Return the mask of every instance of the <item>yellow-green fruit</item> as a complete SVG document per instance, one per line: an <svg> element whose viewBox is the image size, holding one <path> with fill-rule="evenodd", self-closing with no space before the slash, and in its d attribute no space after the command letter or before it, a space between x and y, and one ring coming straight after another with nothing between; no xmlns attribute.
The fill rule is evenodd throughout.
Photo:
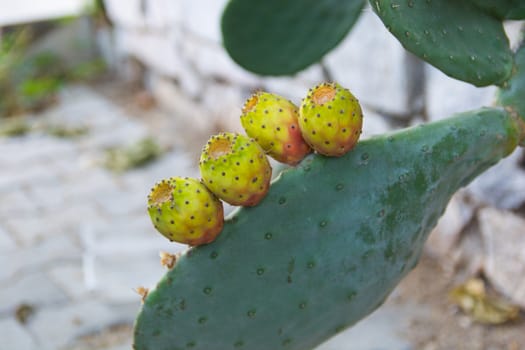
<svg viewBox="0 0 525 350"><path fill-rule="evenodd" d="M241 122L247 134L254 139L264 150L269 155L278 161L287 164L294 165L301 161L311 150L303 139L299 129L298 118L299 114L298 109L293 103L278 95L265 92L257 92L250 97L246 102L243 108L241 118Z"/></svg>
<svg viewBox="0 0 525 350"><path fill-rule="evenodd" d="M218 236L224 226L223 203L198 180L190 178L173 177L161 181L153 187L148 197L148 212L155 227L159 232L170 240L195 246L210 243Z"/></svg>
<svg viewBox="0 0 525 350"><path fill-rule="evenodd" d="M224 133L210 137L203 150L200 160L200 167L201 175L205 185L219 198L233 205L254 206L265 196L269 189L271 177L271 167L268 160L261 147L252 139L242 135L231 133Z"/></svg>
<svg viewBox="0 0 525 350"><path fill-rule="evenodd" d="M307 96L302 102L300 109L299 125L304 139L314 150L321 154L329 156L342 156L354 147L360 136L362 128L363 115L358 100L346 89L335 83L323 83L310 90Z"/></svg>

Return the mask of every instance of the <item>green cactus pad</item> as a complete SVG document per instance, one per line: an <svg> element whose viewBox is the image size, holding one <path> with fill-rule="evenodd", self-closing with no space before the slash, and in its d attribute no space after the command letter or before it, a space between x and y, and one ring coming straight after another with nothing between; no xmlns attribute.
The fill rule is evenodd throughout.
<svg viewBox="0 0 525 350"><path fill-rule="evenodd" d="M246 136L232 133L223 133L211 137L204 148L200 158L199 166L204 183L216 196L232 205L253 206L263 199L268 191L271 179L272 170L268 160L262 148L252 139Z"/></svg>
<svg viewBox="0 0 525 350"><path fill-rule="evenodd" d="M285 170L273 184L267 196L257 207L241 209L228 219L221 235L211 244L189 250L149 293L136 322L134 344L135 350L232 349L267 350L287 349L302 350L310 349L369 314L381 304L396 285L416 264L427 235L443 212L452 193L515 149L519 137L515 119L499 109L480 109L448 120L409 129L363 141L343 157L335 158L313 155L306 157L297 167Z"/></svg>
<svg viewBox="0 0 525 350"><path fill-rule="evenodd" d="M405 48L436 67L451 77L465 81L478 86L484 86L492 84L501 84L510 77L512 68L512 54L501 21L481 9L466 1L452 0L427 1L407 0L370 0L371 5L386 26Z"/></svg>
<svg viewBox="0 0 525 350"><path fill-rule="evenodd" d="M264 92L255 92L246 102L243 107L241 118L241 123L247 134L257 142L268 155L280 162L292 165L296 164L304 158L311 150L302 137L298 122L298 107L288 100L281 96L275 94Z"/></svg>
<svg viewBox="0 0 525 350"><path fill-rule="evenodd" d="M278 0L230 0L223 14L222 21L223 44L233 60L246 69L259 74L268 75L286 75L295 73L318 61L344 38L357 19L366 1L360 0L290 0L286 1Z"/></svg>
<svg viewBox="0 0 525 350"><path fill-rule="evenodd" d="M320 154L331 156L342 156L354 147L360 136L362 129L363 116L360 105L356 98L352 95L350 91L335 83L323 83L310 90L307 96L302 102L300 109L300 114L299 123L302 134L307 143Z"/></svg>
<svg viewBox="0 0 525 350"><path fill-rule="evenodd" d="M515 19L513 20L525 19L525 2L521 0L469 0L473 3L480 8L494 16L499 19Z"/></svg>
<svg viewBox="0 0 525 350"><path fill-rule="evenodd" d="M498 102L520 116L525 125L525 42L521 46L515 54L515 71L512 77L508 82L505 87L500 90L499 95Z"/></svg>

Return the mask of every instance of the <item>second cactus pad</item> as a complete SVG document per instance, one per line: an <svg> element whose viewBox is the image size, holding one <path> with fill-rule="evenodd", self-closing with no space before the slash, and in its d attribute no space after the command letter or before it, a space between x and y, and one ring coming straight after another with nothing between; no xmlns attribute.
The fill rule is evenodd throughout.
<svg viewBox="0 0 525 350"><path fill-rule="evenodd" d="M223 133L211 137L205 146L201 155L199 165L202 177L206 186L221 199L233 205L254 206L265 196L269 189L272 171L268 160L262 149L254 140L242 135L231 133Z"/></svg>
<svg viewBox="0 0 525 350"><path fill-rule="evenodd" d="M250 97L246 102L242 110L241 121L242 125L249 136L255 139L270 156L279 161L288 164L295 165L305 157L311 151L309 147L302 138L298 123L298 109L293 103L278 95L265 92L257 92Z"/></svg>
<svg viewBox="0 0 525 350"><path fill-rule="evenodd" d="M208 243L214 240L221 231L224 223L222 203L198 180L189 178L174 177L157 183L153 188L148 198L148 212L155 227L160 233L170 240L191 245L199 245Z"/></svg>
<svg viewBox="0 0 525 350"><path fill-rule="evenodd" d="M360 106L356 98L346 89L335 83L323 83L310 90L307 96L303 101L300 108L300 115L299 122L302 134L307 143L319 153L328 156L342 156L355 146L361 133L363 116Z"/></svg>

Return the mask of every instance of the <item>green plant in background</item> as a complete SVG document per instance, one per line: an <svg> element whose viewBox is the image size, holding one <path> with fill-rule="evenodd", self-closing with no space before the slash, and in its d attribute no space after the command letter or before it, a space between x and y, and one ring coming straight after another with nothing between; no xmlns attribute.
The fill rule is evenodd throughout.
<svg viewBox="0 0 525 350"><path fill-rule="evenodd" d="M26 25L6 33L2 38L0 48L0 93L2 97L0 101L0 117L21 114L25 112L39 111L53 103L59 90L66 82L91 80L106 69L102 60L96 59L80 63L71 67L67 66L60 56L50 51L43 51L29 54L33 38L32 29Z"/></svg>
<svg viewBox="0 0 525 350"><path fill-rule="evenodd" d="M369 2L386 26L408 50L455 78L480 86L495 84L500 86L498 106L461 113L449 119L387 134L359 142L352 151L337 159L311 154L295 167L283 171L273 183L265 199L256 207L239 209L226 220L222 233L213 243L188 250L147 296L136 322L134 345L136 350L157 349L311 349L338 332L352 325L379 307L398 282L416 265L426 238L455 192L525 142L525 44L512 53L502 27L503 18L525 19L525 5L520 1L462 0L374 0ZM363 1L231 0L224 13L222 22L225 47L236 62L255 73L279 75L294 73L319 60L345 36L364 5Z"/></svg>
<svg viewBox="0 0 525 350"><path fill-rule="evenodd" d="M105 157L102 164L108 169L117 172L121 172L147 165L159 157L163 152L162 148L159 145L152 137L146 137L128 145L120 146L108 148L105 153Z"/></svg>

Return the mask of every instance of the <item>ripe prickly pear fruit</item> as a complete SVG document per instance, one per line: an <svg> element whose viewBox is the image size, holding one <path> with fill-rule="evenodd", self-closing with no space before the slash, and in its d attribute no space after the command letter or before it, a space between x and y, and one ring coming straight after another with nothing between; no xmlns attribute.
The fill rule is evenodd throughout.
<svg viewBox="0 0 525 350"><path fill-rule="evenodd" d="M358 101L348 90L335 83L323 83L310 90L307 96L302 102L300 109L300 114L299 123L303 137L310 146L319 153L328 156L334 156L338 157L343 155L353 148L360 136L362 128L362 122L363 118L361 109Z"/></svg>
<svg viewBox="0 0 525 350"><path fill-rule="evenodd" d="M241 122L247 134L252 138L272 157L278 161L287 164L294 165L301 161L311 150L302 137L298 124L298 108L293 103L278 95L265 92L256 92L247 100L242 109Z"/></svg>
<svg viewBox="0 0 525 350"><path fill-rule="evenodd" d="M148 197L148 212L155 227L159 232L170 240L195 246L210 243L216 238L223 228L224 220L222 202L215 197L199 180L189 178L173 177L166 180L162 180L153 187Z"/></svg>
<svg viewBox="0 0 525 350"><path fill-rule="evenodd" d="M221 133L210 138L204 148L199 162L201 174L205 185L219 198L233 205L254 206L265 196L269 189L272 170L268 160L261 147L252 139L242 135L231 133Z"/></svg>

